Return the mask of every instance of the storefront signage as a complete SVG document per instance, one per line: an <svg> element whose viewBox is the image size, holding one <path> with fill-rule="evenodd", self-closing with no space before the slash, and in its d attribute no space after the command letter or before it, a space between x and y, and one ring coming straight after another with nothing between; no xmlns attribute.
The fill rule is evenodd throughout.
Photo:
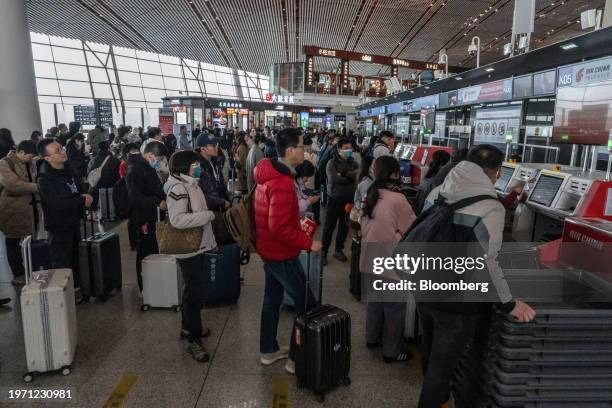
<svg viewBox="0 0 612 408"><path fill-rule="evenodd" d="M325 108L308 108L308 110L310 113L325 114L326 112Z"/></svg>
<svg viewBox="0 0 612 408"><path fill-rule="evenodd" d="M313 57L311 56L307 56L306 61L306 80L307 86L313 86L314 68L314 64Z"/></svg>
<svg viewBox="0 0 612 408"><path fill-rule="evenodd" d="M236 102L231 102L221 101L218 106L222 108L242 108L242 103Z"/></svg>
<svg viewBox="0 0 612 408"><path fill-rule="evenodd" d="M321 49L318 49L318 55L329 57L336 57L336 52L335 50L323 49L319 48Z"/></svg>
<svg viewBox="0 0 612 408"><path fill-rule="evenodd" d="M265 98L266 102L279 103L285 103L294 104L294 96L292 95L282 95L270 93L266 93Z"/></svg>
<svg viewBox="0 0 612 408"><path fill-rule="evenodd" d="M346 115L344 114L334 114L334 121L337 122L346 122Z"/></svg>
<svg viewBox="0 0 612 408"><path fill-rule="evenodd" d="M559 68L559 72L557 84L558 87L577 86L583 86L591 83L595 83L610 80L612 80L612 58L606 58L593 61Z"/></svg>

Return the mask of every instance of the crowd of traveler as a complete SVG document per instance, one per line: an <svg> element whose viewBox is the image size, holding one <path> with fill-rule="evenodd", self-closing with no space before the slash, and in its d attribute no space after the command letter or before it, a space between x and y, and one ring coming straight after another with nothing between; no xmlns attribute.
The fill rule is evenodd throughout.
<svg viewBox="0 0 612 408"><path fill-rule="evenodd" d="M334 234L333 258L342 263L349 261L343 249L351 226L358 230L362 244L375 243L395 247L419 215L425 217L441 196L449 203L484 194L496 198L494 186L504 155L494 146L484 145L456 151L452 156L443 151L436 151L415 199L409 202L400 182L400 163L393 155L395 136L383 130L370 146L361 147L352 131L346 137L332 129L272 128L240 130L181 126L178 138L153 126L146 129L121 126L111 132L98 125L86 134L78 122L51 128L44 136L37 130L27 139L15 145L10 130L0 128L0 229L5 237L7 256L17 286L24 284L20 242L25 236L46 237L52 250L52 268L72 268L77 295L80 284L78 249L83 218L99 209L100 190L124 186L129 201L127 212L130 247L136 251L136 267L139 292L143 292L142 263L147 256L159 252L155 224L165 215L175 229L202 228L201 246L195 253L176 255L183 277L181 338L187 339L189 353L199 362L211 358L200 340L211 333L201 322L202 253L216 249L221 239L215 235L215 223L232 205L233 199L254 192L254 218L256 249L263 262L265 281L260 330L260 364L267 365L288 358L285 368L288 373L295 373L295 331L288 347L280 346L277 339L280 308L285 292L294 300L296 317L316 306L314 294L305 290L305 275L299 256L302 251L321 251L322 266L326 265ZM424 379L419 407L439 407L448 399L452 374L467 343L476 330L479 308L472 304L419 303ZM408 362L412 357L404 341L406 303L367 299L365 342L368 348L381 347L385 363ZM505 207L497 200L486 200L468 206L459 211L475 220L471 227L487 232L478 236L489 248L493 261L502 239ZM522 322L533 319L535 312L526 304L512 297L499 267L493 262L489 268L500 296L501 308ZM305 216L324 226L320 242L300 225ZM360 269L366 269L367 254L362 253ZM88 179L98 169L95 185Z"/></svg>

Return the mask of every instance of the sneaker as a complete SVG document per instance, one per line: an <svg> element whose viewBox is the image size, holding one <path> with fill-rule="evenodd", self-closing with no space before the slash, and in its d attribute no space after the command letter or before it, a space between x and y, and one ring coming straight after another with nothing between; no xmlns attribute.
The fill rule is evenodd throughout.
<svg viewBox="0 0 612 408"><path fill-rule="evenodd" d="M340 261L343 262L347 262L348 260L347 256L341 251L337 251L335 252L334 253L334 257Z"/></svg>
<svg viewBox="0 0 612 408"><path fill-rule="evenodd" d="M260 359L261 364L266 366L270 365L279 360L288 358L289 347L281 347L279 350L274 353L270 353L262 354L261 358Z"/></svg>
<svg viewBox="0 0 612 408"><path fill-rule="evenodd" d="M211 332L209 328L203 328L202 331L201 338L206 338L210 336ZM180 339L187 339L189 336L189 331L185 329L181 329L180 335Z"/></svg>
<svg viewBox="0 0 612 408"><path fill-rule="evenodd" d="M12 285L18 286L22 286L25 285L25 275L20 275L15 277L11 280Z"/></svg>
<svg viewBox="0 0 612 408"><path fill-rule="evenodd" d="M290 374L293 375L295 375L295 364L294 360L288 359L287 363L285 365L285 371Z"/></svg>
<svg viewBox="0 0 612 408"><path fill-rule="evenodd" d="M11 298L0 298L0 306L6 305L7 304L11 302Z"/></svg>
<svg viewBox="0 0 612 408"><path fill-rule="evenodd" d="M390 357L384 356L384 361L387 363L403 362L408 361L412 359L412 354L409 352L403 352L396 355L398 356Z"/></svg>
<svg viewBox="0 0 612 408"><path fill-rule="evenodd" d="M188 345L188 349L192 356L195 360L201 362L205 362L209 361L210 357L208 353L202 345L202 344L197 341L193 341L195 342L190 342Z"/></svg>

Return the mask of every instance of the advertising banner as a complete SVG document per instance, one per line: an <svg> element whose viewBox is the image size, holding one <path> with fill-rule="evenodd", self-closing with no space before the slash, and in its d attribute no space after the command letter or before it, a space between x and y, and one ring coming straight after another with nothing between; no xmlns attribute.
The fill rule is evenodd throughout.
<svg viewBox="0 0 612 408"><path fill-rule="evenodd" d="M605 58L594 61L567 66L559 68L559 72L557 84L557 88L568 87L584 86L592 83L596 83L609 80L612 80L611 66L612 64L612 58Z"/></svg>
<svg viewBox="0 0 612 408"><path fill-rule="evenodd" d="M461 104L470 104L490 101L507 100L512 99L512 79L506 79L461 89L458 92L458 99Z"/></svg>
<svg viewBox="0 0 612 408"><path fill-rule="evenodd" d="M173 115L162 115L161 109L160 108L159 122L159 126L162 133L163 134L168 134L173 133L173 128L174 120Z"/></svg>

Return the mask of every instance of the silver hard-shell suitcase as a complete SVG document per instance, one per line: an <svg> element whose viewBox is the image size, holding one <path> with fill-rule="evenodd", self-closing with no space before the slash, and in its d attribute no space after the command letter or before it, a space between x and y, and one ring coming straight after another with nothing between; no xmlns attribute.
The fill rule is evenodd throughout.
<svg viewBox="0 0 612 408"><path fill-rule="evenodd" d="M183 283L179 265L175 257L171 255L157 254L146 256L142 263L143 301L142 310L145 311L151 308L171 308L177 312L181 310L181 295Z"/></svg>
<svg viewBox="0 0 612 408"><path fill-rule="evenodd" d="M60 370L63 375L70 374L77 343L77 330L74 288L72 273L71 269L55 269L39 271L32 273L31 264L31 235L22 241L22 251L26 273L26 284L22 289L20 298L27 364L27 372L22 379L27 382L32 381L34 373L40 373L49 371Z"/></svg>

